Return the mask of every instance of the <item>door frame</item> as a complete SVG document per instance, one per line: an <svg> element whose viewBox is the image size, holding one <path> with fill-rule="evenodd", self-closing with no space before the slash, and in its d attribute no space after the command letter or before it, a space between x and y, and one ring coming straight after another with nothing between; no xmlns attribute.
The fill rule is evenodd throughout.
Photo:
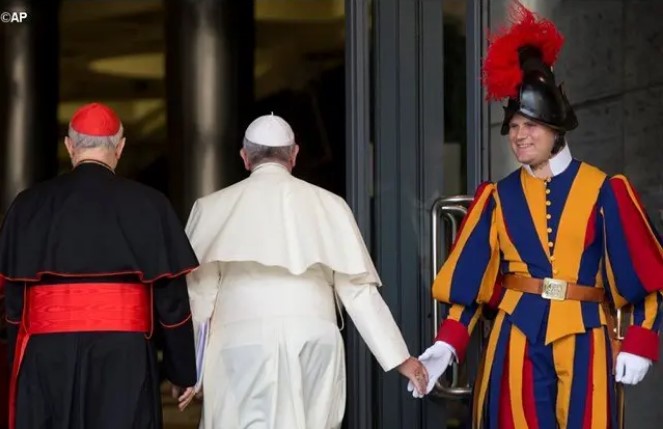
<svg viewBox="0 0 663 429"><path fill-rule="evenodd" d="M444 139L443 13L442 0L381 0L366 1L346 0L346 176L347 199L385 286L381 292L403 334L412 355L418 355L430 344L432 336L430 281L431 260L429 211L434 201L442 195L442 143ZM394 370L385 374L378 366L349 319L346 334L347 378L347 407L344 427L351 429L385 428L444 429L444 404L430 400L414 401L406 390L404 381ZM486 134L486 109L480 84L480 64L483 41L482 23L486 20L481 0L467 0L467 173L467 189L473 191L485 177L486 151L483 144Z"/></svg>

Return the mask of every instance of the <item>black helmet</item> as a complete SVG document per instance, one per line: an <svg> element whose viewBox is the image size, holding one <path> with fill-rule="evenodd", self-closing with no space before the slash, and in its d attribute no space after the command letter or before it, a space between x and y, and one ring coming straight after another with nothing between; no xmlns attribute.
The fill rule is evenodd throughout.
<svg viewBox="0 0 663 429"><path fill-rule="evenodd" d="M563 38L552 22L544 19L537 20L533 13L516 1L512 12L515 16L515 23L506 31L498 35L490 42L483 69L487 99L494 100L509 99L504 107L504 118L501 130L502 135L508 134L509 123L516 113L553 128L562 134L579 126L577 118L562 88L556 84L552 66L555 61L563 43Z"/></svg>
<svg viewBox="0 0 663 429"><path fill-rule="evenodd" d="M514 114L518 113L533 120L541 123L561 132L565 132L576 128L578 124L577 118L563 90L561 85L557 86L552 70L544 64L541 58L541 52L537 49L530 46L524 46L519 52L521 67L523 71L523 77L519 89L518 96L514 98L510 97L506 106L504 106L504 118L501 130L502 135L508 134L509 124Z"/></svg>

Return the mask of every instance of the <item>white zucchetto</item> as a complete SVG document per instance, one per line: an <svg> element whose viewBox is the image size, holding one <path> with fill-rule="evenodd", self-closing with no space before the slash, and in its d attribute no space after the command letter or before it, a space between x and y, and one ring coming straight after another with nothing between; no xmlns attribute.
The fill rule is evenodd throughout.
<svg viewBox="0 0 663 429"><path fill-rule="evenodd" d="M273 114L267 115L263 115L254 120L247 128L245 134L245 139L252 143L264 146L273 147L281 147L290 146L295 144L294 133L289 124L282 118Z"/></svg>

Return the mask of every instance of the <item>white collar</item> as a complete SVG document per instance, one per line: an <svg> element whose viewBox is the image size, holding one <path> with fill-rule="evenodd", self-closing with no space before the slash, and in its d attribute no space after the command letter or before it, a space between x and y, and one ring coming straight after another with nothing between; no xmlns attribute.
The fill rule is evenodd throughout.
<svg viewBox="0 0 663 429"><path fill-rule="evenodd" d="M266 172L264 173L271 172L278 172L290 174L287 168L283 165L277 162L266 162L260 164L252 169L251 175L260 172Z"/></svg>
<svg viewBox="0 0 663 429"><path fill-rule="evenodd" d="M549 163L553 176L557 176L566 170L571 163L573 158L567 142L560 152L559 152L549 160ZM534 176L534 173L529 165L523 165L523 167L530 175Z"/></svg>

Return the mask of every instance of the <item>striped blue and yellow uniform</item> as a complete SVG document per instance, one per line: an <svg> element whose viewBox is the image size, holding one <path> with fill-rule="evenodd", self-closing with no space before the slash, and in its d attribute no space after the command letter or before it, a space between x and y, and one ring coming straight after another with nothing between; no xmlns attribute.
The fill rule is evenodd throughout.
<svg viewBox="0 0 663 429"><path fill-rule="evenodd" d="M618 308L633 304L633 317L621 350L656 360L658 356L658 332L661 321L660 307L663 284L663 255L661 239L654 229L628 180L622 176L607 177L601 170L574 159L565 171L549 179L538 179L521 168L496 184L486 183L478 189L453 248L433 284L433 294L437 300L451 305L448 318L442 324L438 338L453 345L462 360L470 334L485 305L495 304L499 309L487 347L482 371L475 387L474 426L492 429L524 428L616 428L613 367L606 327L606 317L600 303L548 300L538 295L499 288L500 276L509 273L527 277L544 278L549 277L591 287L604 288L608 299Z"/></svg>

